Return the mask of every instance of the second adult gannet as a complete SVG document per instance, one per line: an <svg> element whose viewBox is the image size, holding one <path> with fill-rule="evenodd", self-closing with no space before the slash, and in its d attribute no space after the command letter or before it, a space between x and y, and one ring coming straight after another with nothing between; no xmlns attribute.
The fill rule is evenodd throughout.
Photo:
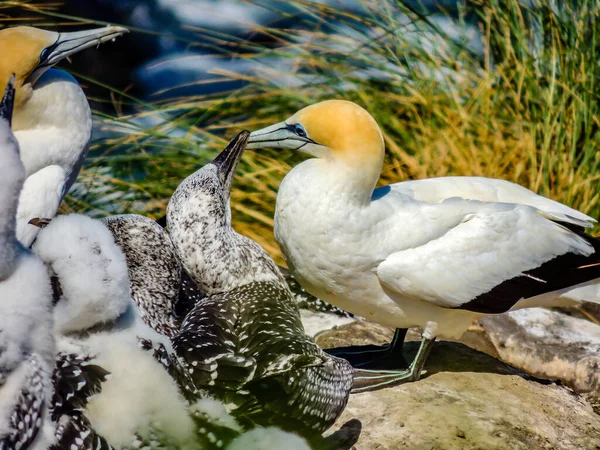
<svg viewBox="0 0 600 450"><path fill-rule="evenodd" d="M249 424L273 425L314 438L334 423L345 407L352 383L352 368L346 361L326 355L304 332L296 303L282 275L266 252L255 242L235 232L231 225L230 192L236 168L244 150L249 133L242 131L213 161L185 179L170 199L167 210L168 229L183 266L207 296L198 302L184 320L179 331L172 339L174 348L183 367L181 382L189 399L211 394L233 405L232 415Z"/></svg>
<svg viewBox="0 0 600 450"><path fill-rule="evenodd" d="M248 148L272 147L299 150L315 157L299 164L285 177L278 192L275 216L275 236L294 275L310 293L344 309L378 323L400 328L418 326L423 328L423 340L417 356L407 371L392 372L380 377L357 376L355 390L360 393L362 382L374 383L371 388L418 379L436 336L459 337L477 317L520 308L584 301L600 303L600 242L583 232L596 221L587 215L507 181L474 177L449 177L398 183L375 189L382 167L385 149L382 134L374 118L360 106L347 101L331 100L305 107L285 121L251 133Z"/></svg>
<svg viewBox="0 0 600 450"><path fill-rule="evenodd" d="M58 62L82 50L113 39L128 31L124 28L112 26L96 29L73 32L56 32L21 26L0 30L0 85L5 85L12 72L16 75L16 93L13 129L20 146L22 160L25 167L27 178L20 197L17 215L17 237L25 247L29 247L40 229L27 223L33 218L52 218L56 213L59 205L77 177L87 154L91 137L92 123L91 111L84 92L74 78L67 72L51 69Z"/></svg>

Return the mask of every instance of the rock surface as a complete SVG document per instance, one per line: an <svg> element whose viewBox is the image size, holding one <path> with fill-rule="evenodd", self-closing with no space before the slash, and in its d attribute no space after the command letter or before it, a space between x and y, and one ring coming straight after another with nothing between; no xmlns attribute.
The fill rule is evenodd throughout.
<svg viewBox="0 0 600 450"><path fill-rule="evenodd" d="M600 390L600 326L590 321L575 317L556 311L539 308L531 308L482 319L479 322L496 351L500 359L531 374L548 379L558 379L578 392L591 392Z"/></svg>
<svg viewBox="0 0 600 450"><path fill-rule="evenodd" d="M334 428L353 418L362 421L362 434L355 448L359 450L425 449L430 450L477 449L521 449L525 450L546 449L566 450L579 449L600 449L600 418L587 400L566 387L535 379L490 356L459 343L442 341L436 344L426 365L426 372L420 381L374 392L352 395L345 411ZM363 322L356 322L316 336L317 342L325 347L388 342L392 335L392 329ZM493 353L495 348L481 328L476 326L462 338L474 345ZM413 358L417 348L417 342L408 342L405 347L407 360ZM411 333L408 338L419 337Z"/></svg>

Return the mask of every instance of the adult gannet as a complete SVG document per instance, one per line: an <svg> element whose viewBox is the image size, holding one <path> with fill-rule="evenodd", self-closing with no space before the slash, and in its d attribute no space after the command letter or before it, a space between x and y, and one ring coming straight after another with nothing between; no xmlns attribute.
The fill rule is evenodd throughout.
<svg viewBox="0 0 600 450"><path fill-rule="evenodd" d="M20 197L17 215L17 237L25 247L29 247L40 229L27 223L33 218L51 218L56 214L59 204L70 189L80 170L87 154L91 137L92 123L91 111L84 92L74 78L67 72L51 69L56 63L79 51L107 41L128 31L124 28L112 26L82 31L61 33L22 26L0 30L0 84L5 84L12 73L16 75L16 93L13 129L20 146L21 154L27 177Z"/></svg>
<svg viewBox="0 0 600 450"><path fill-rule="evenodd" d="M332 424L345 408L352 383L352 368L346 361L326 355L304 332L296 303L282 275L266 252L255 242L235 232L231 225L230 191L236 167L244 150L249 133L242 131L213 161L185 179L171 197L167 210L167 223L171 238L184 268L207 296L199 301L183 321L180 330L171 341L183 367L181 381L187 397L194 399L207 393L234 405L232 414L245 422L272 425L298 432L309 438L315 438Z"/></svg>
<svg viewBox="0 0 600 450"><path fill-rule="evenodd" d="M315 157L299 164L284 179L278 191L275 216L275 236L293 273L308 292L353 313L382 324L402 328L417 326L424 328L420 351L407 371L392 371L380 378L357 377L354 391L362 391L361 383L381 381L380 386L418 379L425 360L436 337L459 337L477 317L525 307L552 305L583 300L600 303L600 242L583 232L596 221L580 212L507 181L475 177L449 177L398 183L375 189L384 159L384 141L377 123L366 110L349 101L331 100L305 107L285 121L251 133L248 148L266 147L299 150Z"/></svg>

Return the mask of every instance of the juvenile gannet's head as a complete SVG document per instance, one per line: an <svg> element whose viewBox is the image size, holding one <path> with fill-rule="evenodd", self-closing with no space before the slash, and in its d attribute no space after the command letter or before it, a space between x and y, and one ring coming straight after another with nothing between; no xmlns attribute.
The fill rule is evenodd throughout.
<svg viewBox="0 0 600 450"><path fill-rule="evenodd" d="M121 27L111 26L90 30L59 33L30 27L20 26L0 30L0 85L4 85L13 72L16 77L16 84L17 94L16 101L17 107L27 101L31 93L32 87L43 73L63 59L77 52L113 39L129 30Z"/></svg>
<svg viewBox="0 0 600 450"><path fill-rule="evenodd" d="M384 155L384 144L382 135L378 125L374 119L365 109L354 103L342 100L328 100L303 108L285 121L251 133L247 148L285 148L301 151L320 158L338 160L352 165L367 166L378 166L380 171Z"/></svg>
<svg viewBox="0 0 600 450"><path fill-rule="evenodd" d="M183 181L172 196L167 209L167 221L170 229L169 218L181 217L181 206L177 203L188 204L190 194L194 196L195 221L204 220L208 222L212 220L213 224L206 225L216 229L217 224L222 224L230 222L230 213L229 202L232 182L239 162L246 147L247 140L250 133L242 130L211 163L207 164ZM203 219L197 216L203 214Z"/></svg>

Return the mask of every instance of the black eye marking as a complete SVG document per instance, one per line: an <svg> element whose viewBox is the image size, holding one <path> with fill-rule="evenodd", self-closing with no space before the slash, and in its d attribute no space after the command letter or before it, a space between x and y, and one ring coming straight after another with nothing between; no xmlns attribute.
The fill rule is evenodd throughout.
<svg viewBox="0 0 600 450"><path fill-rule="evenodd" d="M306 138L307 136L307 134L304 128L301 124L298 123L293 126L294 130L294 131L298 136Z"/></svg>

